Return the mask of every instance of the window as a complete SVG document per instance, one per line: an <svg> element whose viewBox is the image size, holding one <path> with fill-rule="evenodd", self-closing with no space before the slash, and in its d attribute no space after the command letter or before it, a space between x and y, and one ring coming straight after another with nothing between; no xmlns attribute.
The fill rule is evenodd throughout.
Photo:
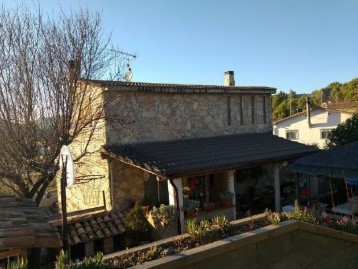
<svg viewBox="0 0 358 269"><path fill-rule="evenodd" d="M299 136L298 130L289 130L287 131L286 132L286 139L293 140L298 140Z"/></svg>
<svg viewBox="0 0 358 269"><path fill-rule="evenodd" d="M333 129L321 129L320 131L320 135L321 139L328 139L328 137L330 133L332 130Z"/></svg>

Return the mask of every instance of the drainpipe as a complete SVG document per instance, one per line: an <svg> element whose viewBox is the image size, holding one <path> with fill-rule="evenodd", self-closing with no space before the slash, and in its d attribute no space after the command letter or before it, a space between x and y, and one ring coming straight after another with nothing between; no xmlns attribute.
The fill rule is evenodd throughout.
<svg viewBox="0 0 358 269"><path fill-rule="evenodd" d="M111 201L110 202L112 211L114 208L114 194L113 177L113 167L112 162L113 164L114 159L112 159L108 161L109 163L109 172L110 170L109 174L110 188L110 197Z"/></svg>
<svg viewBox="0 0 358 269"><path fill-rule="evenodd" d="M169 181L173 188L175 192L175 198L177 213L177 222L178 234L181 234L181 229L180 212L179 203L178 190L176 186L173 181L173 179L169 179Z"/></svg>

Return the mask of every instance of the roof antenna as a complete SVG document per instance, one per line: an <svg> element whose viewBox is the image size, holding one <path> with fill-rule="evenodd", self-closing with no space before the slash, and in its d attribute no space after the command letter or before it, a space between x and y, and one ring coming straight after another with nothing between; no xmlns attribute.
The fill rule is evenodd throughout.
<svg viewBox="0 0 358 269"><path fill-rule="evenodd" d="M133 75L132 71L130 67L130 61L131 61L137 57L136 54L131 54L114 48L110 50L115 53L115 57L121 56L123 57L122 59L127 62L126 66L128 67L128 71L126 73L124 77L124 79L126 82L130 82L132 79Z"/></svg>
<svg viewBox="0 0 358 269"><path fill-rule="evenodd" d="M132 72L129 64L127 64L128 70L126 73L124 78L126 82L131 82L133 75L133 73Z"/></svg>

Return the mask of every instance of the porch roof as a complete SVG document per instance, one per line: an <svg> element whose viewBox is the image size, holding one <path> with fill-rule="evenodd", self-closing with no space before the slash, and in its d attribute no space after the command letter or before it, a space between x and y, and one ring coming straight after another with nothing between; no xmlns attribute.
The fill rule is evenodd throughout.
<svg viewBox="0 0 358 269"><path fill-rule="evenodd" d="M328 176L340 178L344 178L352 181L353 184L358 184L358 141L349 144L337 147L327 150L308 156L296 160L293 164L289 165L286 169L290 171L304 173L310 175L315 175Z"/></svg>
<svg viewBox="0 0 358 269"><path fill-rule="evenodd" d="M191 175L209 173L222 171L291 160L313 153L318 150L313 147L288 140L275 136L270 133L257 133L255 134L240 134L201 138L197 138L155 142L150 142L115 145L105 145L102 150L103 154L116 158L125 163L136 166L165 178L174 178L186 175Z"/></svg>
<svg viewBox="0 0 358 269"><path fill-rule="evenodd" d="M62 245L62 241L60 235L53 227L49 225L46 219L46 213L43 208L40 208L36 206L35 202L30 199L18 198L10 196L0 196L0 249L37 247L60 248Z"/></svg>

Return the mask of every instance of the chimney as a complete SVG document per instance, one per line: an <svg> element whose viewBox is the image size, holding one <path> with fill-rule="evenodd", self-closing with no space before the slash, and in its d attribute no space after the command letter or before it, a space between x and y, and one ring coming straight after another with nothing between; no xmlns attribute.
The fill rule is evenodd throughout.
<svg viewBox="0 0 358 269"><path fill-rule="evenodd" d="M76 80L80 78L80 62L79 60L75 60L71 59L68 63L69 73L69 77L70 81L72 81Z"/></svg>
<svg viewBox="0 0 358 269"><path fill-rule="evenodd" d="M306 114L307 118L308 126L311 127L310 110L310 97L306 97Z"/></svg>
<svg viewBox="0 0 358 269"><path fill-rule="evenodd" d="M224 86L235 86L234 73L234 71L226 71L224 74Z"/></svg>

